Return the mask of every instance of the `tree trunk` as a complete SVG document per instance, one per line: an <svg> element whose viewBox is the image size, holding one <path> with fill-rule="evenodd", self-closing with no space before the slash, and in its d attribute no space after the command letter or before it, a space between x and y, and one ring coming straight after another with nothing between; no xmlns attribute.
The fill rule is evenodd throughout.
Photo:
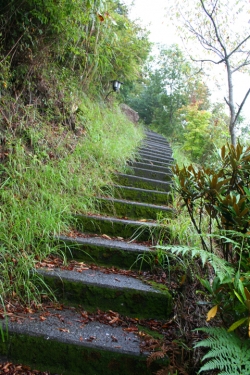
<svg viewBox="0 0 250 375"><path fill-rule="evenodd" d="M235 119L236 115L235 111L234 98L233 86L232 77L232 73L231 69L230 64L227 58L225 59L227 71L228 85L228 100L226 100L227 103L229 107L230 113L230 119L229 130L231 138L231 142L233 146L236 146L236 142L235 125Z"/></svg>

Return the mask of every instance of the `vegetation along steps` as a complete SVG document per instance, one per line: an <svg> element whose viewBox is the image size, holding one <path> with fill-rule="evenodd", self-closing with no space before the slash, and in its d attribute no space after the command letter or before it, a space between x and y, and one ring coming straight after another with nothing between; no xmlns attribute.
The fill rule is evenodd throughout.
<svg viewBox="0 0 250 375"><path fill-rule="evenodd" d="M157 361L148 367L146 361L149 353L141 351L141 339L140 330L144 329L138 325L140 319L153 319L166 320L172 312L172 295L164 286L144 281L136 270L148 269L157 255L152 242L153 235L162 229L156 220L159 215L169 216L173 214L168 204L171 200L171 156L158 157L158 144L170 148L164 138L153 132L147 131L143 146L152 148L155 142L155 160L144 159L143 151L138 150L138 157L143 160L143 166L131 163L128 169L130 174L118 174L114 176L113 197L108 196L109 189L104 189L104 195L97 199L97 205L102 214L74 215L72 233L57 236L54 240L61 248L62 253L70 261L67 267L63 262L49 266L45 261L37 272L51 288L59 303L47 306L45 310L28 312L13 319L6 319L2 327L1 355L5 355L10 361L23 363L38 369L66 375L151 375L161 368ZM154 171L154 164L158 159L168 161L165 165L157 164ZM137 276L131 274L130 269L134 269Z"/></svg>

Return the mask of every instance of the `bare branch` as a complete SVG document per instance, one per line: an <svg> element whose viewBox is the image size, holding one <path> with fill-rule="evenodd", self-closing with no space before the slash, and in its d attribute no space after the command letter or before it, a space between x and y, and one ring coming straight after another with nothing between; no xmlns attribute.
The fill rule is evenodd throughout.
<svg viewBox="0 0 250 375"><path fill-rule="evenodd" d="M200 0L200 2L204 11L207 15L211 21L213 25L216 37L218 42L221 46L224 52L225 59L227 55L227 53L226 48L222 42L221 37L219 35L217 26L212 15L212 12L210 15L209 13L205 7L204 2L203 0ZM217 5L217 2L216 3Z"/></svg>
<svg viewBox="0 0 250 375"><path fill-rule="evenodd" d="M243 100L240 105L234 120L233 125L233 127L236 123L242 109L248 96L250 93L250 88L249 88Z"/></svg>
<svg viewBox="0 0 250 375"><path fill-rule="evenodd" d="M194 59L191 57L190 57L192 61L197 62L210 62L217 65L223 62L225 59L219 61L215 61L210 59Z"/></svg>
<svg viewBox="0 0 250 375"><path fill-rule="evenodd" d="M230 58L232 54L236 52L240 47L242 45L250 38L250 34L240 43L239 44L239 45L233 49L234 50L230 52L228 56L227 54L227 58Z"/></svg>
<svg viewBox="0 0 250 375"><path fill-rule="evenodd" d="M230 106L230 105L226 97L224 97L224 99L227 105Z"/></svg>
<svg viewBox="0 0 250 375"><path fill-rule="evenodd" d="M232 74L237 71L238 71L243 67L249 65L250 65L250 61L246 61L234 69L232 70Z"/></svg>

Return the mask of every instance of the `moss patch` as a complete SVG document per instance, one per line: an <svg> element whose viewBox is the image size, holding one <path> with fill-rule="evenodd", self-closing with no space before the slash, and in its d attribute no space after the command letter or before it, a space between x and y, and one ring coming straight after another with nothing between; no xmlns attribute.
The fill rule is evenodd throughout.
<svg viewBox="0 0 250 375"><path fill-rule="evenodd" d="M62 302L76 306L81 305L87 310L95 310L98 308L104 311L109 310L111 305L113 310L125 315L127 315L141 319L165 319L171 314L172 298L169 293L165 289L164 293L156 293L152 291L148 291L132 290L125 287L123 288L112 288L99 285L82 284L82 282L62 279L59 277L54 277L49 275L45 277L46 283L54 290L57 298Z"/></svg>
<svg viewBox="0 0 250 375"><path fill-rule="evenodd" d="M7 344L0 342L0 353L7 356L10 360L27 364L36 369L64 375L135 375L141 374L146 375L151 375L159 368L157 364L153 364L149 369L146 365L146 356L142 355L140 356L124 354L117 352L94 349L78 345L69 344L65 342L59 342L55 340L47 340L41 337L29 336L21 334L10 334Z"/></svg>
<svg viewBox="0 0 250 375"><path fill-rule="evenodd" d="M149 254L154 251L147 251L125 250L109 247L103 247L92 244L91 245L79 244L69 239L67 242L67 240L61 241L61 249L66 255L68 259L72 258L80 261L93 262L99 265L108 266L115 266L119 268L126 269L136 269L149 270L151 265L146 262L138 262L138 257Z"/></svg>

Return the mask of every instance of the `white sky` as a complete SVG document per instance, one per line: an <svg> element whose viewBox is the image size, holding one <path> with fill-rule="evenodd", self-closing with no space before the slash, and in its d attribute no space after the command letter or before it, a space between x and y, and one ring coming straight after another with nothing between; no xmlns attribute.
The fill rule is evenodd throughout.
<svg viewBox="0 0 250 375"><path fill-rule="evenodd" d="M182 43L176 34L168 19L165 8L167 0L123 0L124 3L130 6L130 18L134 20L136 19L140 19L140 23L150 31L149 39L154 43L159 43L169 45L177 42L182 50ZM250 86L250 75L237 74L237 82L234 76L235 88L235 97L236 103L240 103L244 96ZM227 94L226 87L222 85L220 89L215 88L214 79L218 75L218 71L214 70L212 74L210 74L208 85L212 94L211 101L217 101L224 102L224 98ZM250 96L244 106L244 110L242 113L245 117L250 118L250 109L248 112L248 107L250 107Z"/></svg>

